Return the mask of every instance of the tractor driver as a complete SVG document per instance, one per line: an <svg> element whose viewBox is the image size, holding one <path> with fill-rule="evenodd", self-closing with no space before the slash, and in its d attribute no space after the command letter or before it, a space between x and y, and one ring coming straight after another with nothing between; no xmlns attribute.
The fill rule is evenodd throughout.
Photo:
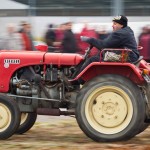
<svg viewBox="0 0 150 150"><path fill-rule="evenodd" d="M121 15L116 17L112 20L113 22L113 26L112 24L113 30L113 31L108 37L103 40L101 40L84 36L81 37L81 41L82 41L86 42L99 49L100 50L104 48L126 48L132 50L132 52L130 52L128 60L130 62L135 62L139 57L139 53L137 49L137 44L134 35L133 30L129 27L128 26L128 20L126 16ZM88 59L87 60L81 68L80 72L81 71L87 66L91 63L94 62L99 62L100 60L100 55L98 52L98 54Z"/></svg>

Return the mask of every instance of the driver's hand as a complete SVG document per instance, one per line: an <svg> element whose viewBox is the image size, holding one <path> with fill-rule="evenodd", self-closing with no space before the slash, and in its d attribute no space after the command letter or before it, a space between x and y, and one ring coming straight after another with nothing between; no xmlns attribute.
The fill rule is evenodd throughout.
<svg viewBox="0 0 150 150"><path fill-rule="evenodd" d="M84 36L80 36L81 41L85 42L89 42L90 38L91 37Z"/></svg>

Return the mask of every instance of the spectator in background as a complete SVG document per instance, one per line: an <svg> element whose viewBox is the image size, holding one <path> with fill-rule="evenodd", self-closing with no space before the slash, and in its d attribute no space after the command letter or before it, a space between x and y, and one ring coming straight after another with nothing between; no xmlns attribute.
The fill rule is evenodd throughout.
<svg viewBox="0 0 150 150"><path fill-rule="evenodd" d="M34 47L33 40L31 32L31 25L30 24L26 22L22 22L21 27L22 25L22 27L19 32L21 34L24 45L24 50L27 50L29 51L32 50L30 51L35 50L37 49Z"/></svg>
<svg viewBox="0 0 150 150"><path fill-rule="evenodd" d="M97 31L98 37L100 40L103 40L108 37L109 33L106 31L105 26L100 26Z"/></svg>
<svg viewBox="0 0 150 150"><path fill-rule="evenodd" d="M80 35L80 36L84 36L98 38L98 37L94 29L90 28L89 29L87 22L86 24L85 22L84 27L81 32ZM83 42L80 40L78 44L79 44L80 52L79 53L83 55L85 54L85 52L86 48L90 45L87 43ZM98 53L98 52L97 48L93 47L92 52L91 50L90 56L93 56Z"/></svg>
<svg viewBox="0 0 150 150"><path fill-rule="evenodd" d="M57 48L60 53L62 50L61 44L64 37L65 24L60 24L56 30L55 29L56 38L55 42L53 44L54 47L58 47Z"/></svg>
<svg viewBox="0 0 150 150"><path fill-rule="evenodd" d="M65 25L64 35L63 38L61 46L62 46L62 52L65 53L77 53L78 51L78 47L77 42L75 36L72 31L72 22L67 22Z"/></svg>
<svg viewBox="0 0 150 150"><path fill-rule="evenodd" d="M13 24L11 23L7 25L7 31L6 35L2 38L1 45L1 49L10 50L23 50L23 44L22 39L20 34L16 32L16 26Z"/></svg>
<svg viewBox="0 0 150 150"><path fill-rule="evenodd" d="M145 35L149 34L149 30L150 26L147 25L147 26L142 27L142 30L138 38L139 41L140 39L143 35Z"/></svg>
<svg viewBox="0 0 150 150"><path fill-rule="evenodd" d="M140 55L142 55L146 61L150 62L150 25L148 26L146 26L142 28L142 30L141 34L140 34L138 39L139 41L138 40L139 44L138 42L139 46L142 46L143 48L144 49L140 50Z"/></svg>
<svg viewBox="0 0 150 150"><path fill-rule="evenodd" d="M54 43L56 39L56 34L53 28L53 24L50 24L48 27L48 29L46 33L44 38L47 45L48 45L49 49L49 51L53 51L54 49L53 50Z"/></svg>

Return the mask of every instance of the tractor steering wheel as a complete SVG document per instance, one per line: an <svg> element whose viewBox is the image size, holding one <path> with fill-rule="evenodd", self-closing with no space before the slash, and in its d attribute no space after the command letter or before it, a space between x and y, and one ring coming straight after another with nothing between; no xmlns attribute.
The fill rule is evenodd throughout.
<svg viewBox="0 0 150 150"><path fill-rule="evenodd" d="M83 57L85 61L87 59L89 55L91 50L93 47L93 45L90 45L85 51L85 53Z"/></svg>

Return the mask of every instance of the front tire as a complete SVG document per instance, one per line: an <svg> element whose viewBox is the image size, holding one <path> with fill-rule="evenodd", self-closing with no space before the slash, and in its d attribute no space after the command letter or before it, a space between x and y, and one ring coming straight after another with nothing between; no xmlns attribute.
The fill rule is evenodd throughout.
<svg viewBox="0 0 150 150"><path fill-rule="evenodd" d="M19 127L15 133L18 134L22 134L26 132L31 129L34 124L35 124L37 117L37 113L33 112L31 113L21 113L21 119L20 126Z"/></svg>
<svg viewBox="0 0 150 150"><path fill-rule="evenodd" d="M12 136L19 126L20 122L20 111L18 106L16 102L9 97L1 94L0 97L0 140L3 140L8 138Z"/></svg>
<svg viewBox="0 0 150 150"><path fill-rule="evenodd" d="M140 125L145 117L145 104L141 94L140 89L136 85L126 78L116 75L103 75L91 81L88 85L83 87L77 98L76 114L76 118L78 123L80 127L86 135L95 141L103 141L107 142L110 141L114 141L127 140L136 135L138 129Z"/></svg>

